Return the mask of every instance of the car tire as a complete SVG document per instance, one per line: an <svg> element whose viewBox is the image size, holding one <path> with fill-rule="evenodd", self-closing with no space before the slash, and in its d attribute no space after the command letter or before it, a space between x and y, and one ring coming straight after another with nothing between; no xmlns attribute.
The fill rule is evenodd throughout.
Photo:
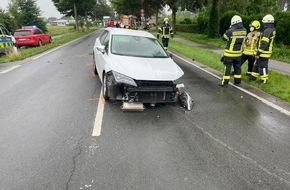
<svg viewBox="0 0 290 190"><path fill-rule="evenodd" d="M103 93L103 97L105 100L109 100L108 91L108 85L107 87L108 82L107 77L109 76L105 73L104 72L103 79L102 89Z"/></svg>
<svg viewBox="0 0 290 190"><path fill-rule="evenodd" d="M38 46L41 47L42 45L42 41L40 39L38 42Z"/></svg>
<svg viewBox="0 0 290 190"><path fill-rule="evenodd" d="M97 75L98 75L98 71L97 73L95 58L94 53L93 51L93 61L94 65L93 63L94 69L94 74Z"/></svg>

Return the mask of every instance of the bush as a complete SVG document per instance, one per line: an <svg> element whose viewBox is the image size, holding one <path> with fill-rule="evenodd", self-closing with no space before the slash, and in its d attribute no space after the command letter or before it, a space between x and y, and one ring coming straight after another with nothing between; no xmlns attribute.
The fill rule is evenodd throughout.
<svg viewBox="0 0 290 190"><path fill-rule="evenodd" d="M185 18L184 20L185 24L192 24L192 20L189 18Z"/></svg>
<svg viewBox="0 0 290 190"><path fill-rule="evenodd" d="M198 29L196 24L176 24L176 31L190 33L198 33Z"/></svg>
<svg viewBox="0 0 290 190"><path fill-rule="evenodd" d="M197 28L196 32L202 34L208 34L208 27L209 17L204 14L200 14L197 19L197 26L196 26Z"/></svg>
<svg viewBox="0 0 290 190"><path fill-rule="evenodd" d="M225 32L225 31L229 29L229 27L231 24L231 19L234 15L238 15L241 16L241 14L236 11L231 10L229 11L228 11L221 15L220 20L220 32L219 30L221 37Z"/></svg>
<svg viewBox="0 0 290 190"><path fill-rule="evenodd" d="M278 42L283 43L285 45L290 45L290 12L280 12L275 15L275 28L277 32L275 41Z"/></svg>

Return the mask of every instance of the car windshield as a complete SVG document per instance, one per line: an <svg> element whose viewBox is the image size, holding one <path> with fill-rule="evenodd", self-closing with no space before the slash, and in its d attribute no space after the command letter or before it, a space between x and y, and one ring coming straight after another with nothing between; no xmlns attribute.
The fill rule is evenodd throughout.
<svg viewBox="0 0 290 190"><path fill-rule="evenodd" d="M157 40L157 39L140 36L120 35L113 35L112 37L111 48L111 52L114 54L126 56L146 57L147 58L167 58L168 56L160 44Z"/></svg>
<svg viewBox="0 0 290 190"><path fill-rule="evenodd" d="M32 31L30 30L19 30L21 31L16 31L14 34L14 36L24 36L31 35Z"/></svg>

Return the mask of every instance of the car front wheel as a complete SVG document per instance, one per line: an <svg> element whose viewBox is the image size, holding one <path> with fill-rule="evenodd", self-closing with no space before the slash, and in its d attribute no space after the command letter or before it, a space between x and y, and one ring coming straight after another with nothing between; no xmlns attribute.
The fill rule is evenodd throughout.
<svg viewBox="0 0 290 190"><path fill-rule="evenodd" d="M39 47L42 46L42 41L40 40L39 39L38 44Z"/></svg>
<svg viewBox="0 0 290 190"><path fill-rule="evenodd" d="M93 63L94 69L94 74L97 75L98 73L96 67L96 63L94 53L93 51L93 61L94 65Z"/></svg>
<svg viewBox="0 0 290 190"><path fill-rule="evenodd" d="M103 81L102 89L103 91L103 96L105 100L109 100L108 91L108 77L107 79L108 75L105 73L104 72Z"/></svg>

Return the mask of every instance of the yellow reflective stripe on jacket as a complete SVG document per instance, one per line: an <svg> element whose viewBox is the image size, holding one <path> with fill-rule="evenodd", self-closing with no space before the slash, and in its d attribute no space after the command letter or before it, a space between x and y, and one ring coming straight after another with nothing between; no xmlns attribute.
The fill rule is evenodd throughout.
<svg viewBox="0 0 290 190"><path fill-rule="evenodd" d="M223 36L228 42L229 38L225 33Z"/></svg>
<svg viewBox="0 0 290 190"><path fill-rule="evenodd" d="M228 33L228 31L224 34L223 38L227 40L228 42L227 46L224 51L224 53L223 55L227 57L238 57L242 56L243 46L244 43L246 38L247 33L245 29L241 30L235 31L232 31L232 33Z"/></svg>
<svg viewBox="0 0 290 190"><path fill-rule="evenodd" d="M270 39L266 37L264 37L260 40L265 41L268 43L269 43Z"/></svg>
<svg viewBox="0 0 290 190"><path fill-rule="evenodd" d="M173 35L173 31L171 27L170 26L166 26L162 25L164 26L160 27L159 26L158 33L162 35L162 38L170 38L170 35Z"/></svg>
<svg viewBox="0 0 290 190"><path fill-rule="evenodd" d="M259 56L263 58L270 58L272 53L274 40L276 33L275 29L273 32L272 30L273 34L270 38L265 36L261 36L261 38L259 42L259 46L258 50L260 53L260 55ZM263 44L267 43L268 44L268 48L267 46L266 50L262 49L262 42Z"/></svg>

